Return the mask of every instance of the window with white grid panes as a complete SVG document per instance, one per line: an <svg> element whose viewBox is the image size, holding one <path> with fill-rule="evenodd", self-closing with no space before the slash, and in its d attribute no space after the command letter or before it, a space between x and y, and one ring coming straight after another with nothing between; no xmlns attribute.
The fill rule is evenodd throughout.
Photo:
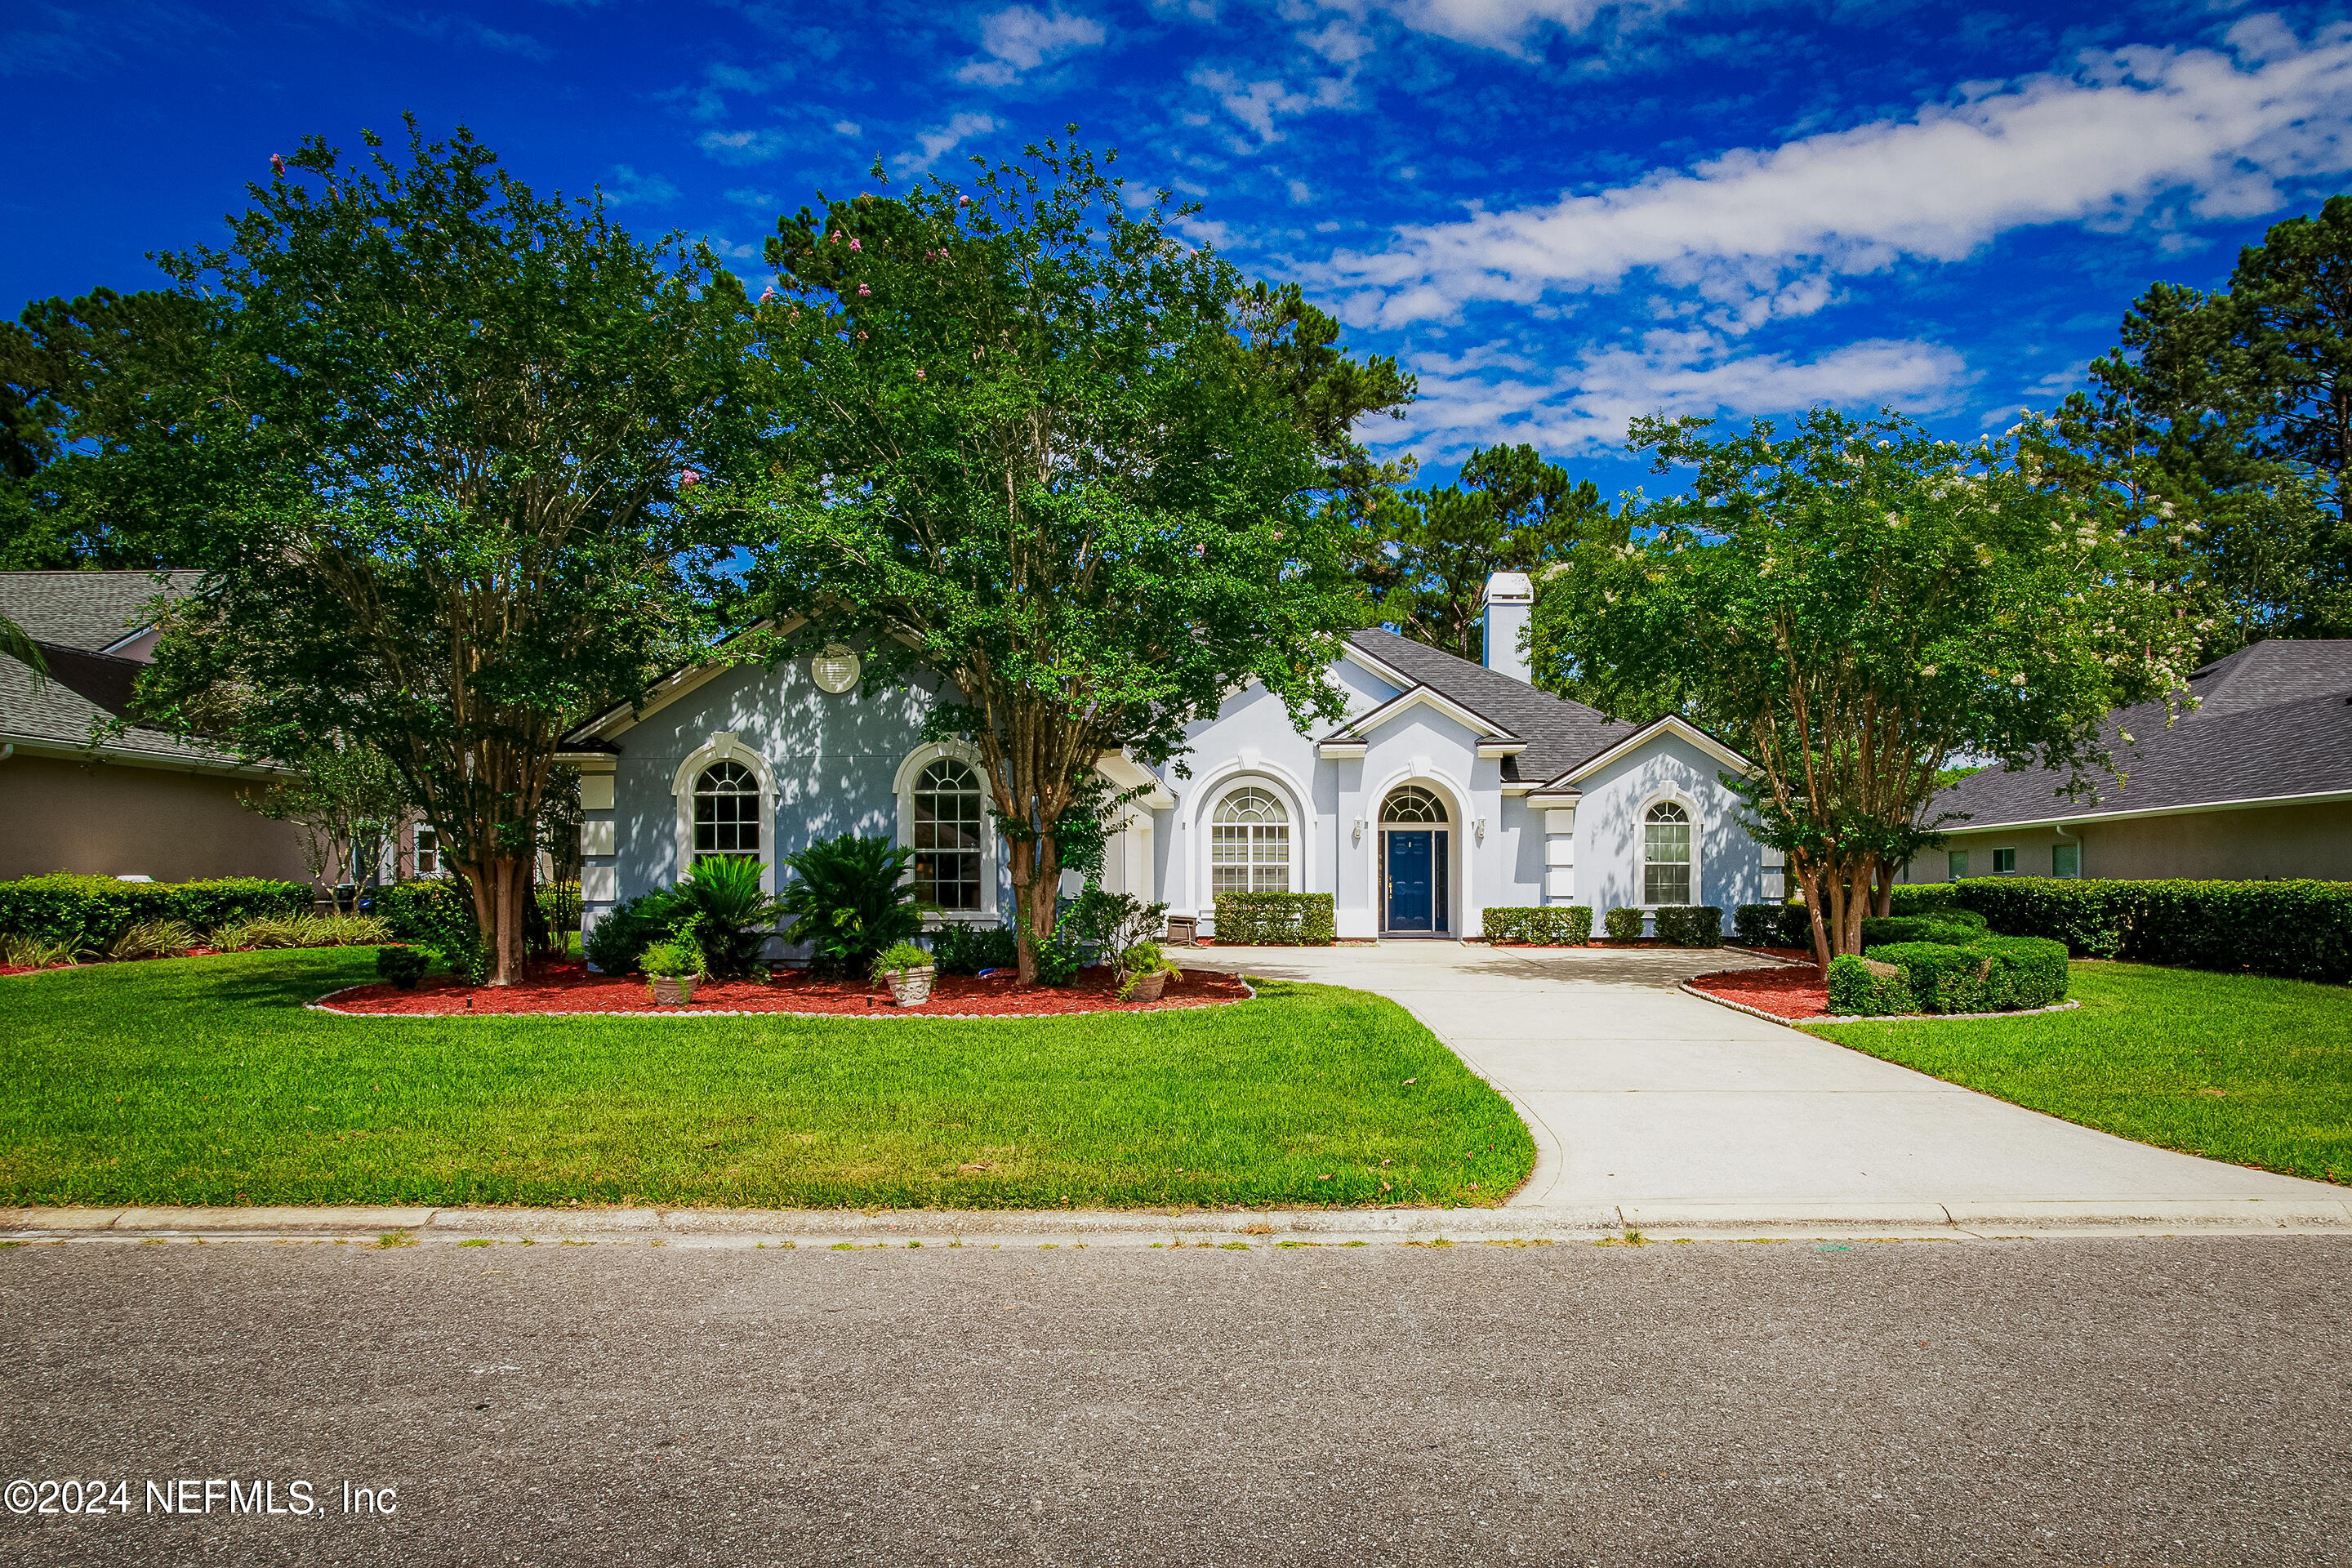
<svg viewBox="0 0 2352 1568"><path fill-rule="evenodd" d="M1213 894L1229 892L1282 892L1290 890L1290 824L1286 809L1279 798L1267 790L1246 785L1227 795L1217 807L1212 827L1211 863Z"/></svg>
<svg viewBox="0 0 2352 1568"><path fill-rule="evenodd" d="M915 851L914 879L917 897L947 910L977 910L982 909L983 806L979 779L969 764L955 759L941 759L926 765L912 789L912 846Z"/></svg>

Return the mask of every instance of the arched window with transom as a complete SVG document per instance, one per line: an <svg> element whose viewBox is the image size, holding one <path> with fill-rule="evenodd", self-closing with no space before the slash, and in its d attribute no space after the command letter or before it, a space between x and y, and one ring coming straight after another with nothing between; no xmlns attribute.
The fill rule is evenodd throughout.
<svg viewBox="0 0 2352 1568"><path fill-rule="evenodd" d="M919 898L945 910L980 910L982 898L983 805L979 778L967 763L944 757L925 766L915 781L911 795L915 889Z"/></svg>
<svg viewBox="0 0 2352 1568"><path fill-rule="evenodd" d="M1648 809L1643 825L1643 903L1653 906L1686 906L1692 904L1692 820L1685 806L1673 802L1661 802Z"/></svg>
<svg viewBox="0 0 2352 1568"><path fill-rule="evenodd" d="M1284 892L1291 890L1291 828L1287 809L1277 795L1258 786L1244 786L1228 793L1216 807L1212 826L1211 875L1212 893Z"/></svg>
<svg viewBox="0 0 2352 1568"><path fill-rule="evenodd" d="M759 857L761 850L761 785L755 774L740 762L724 758L700 773L693 789L693 851L696 856L707 855Z"/></svg>
<svg viewBox="0 0 2352 1568"><path fill-rule="evenodd" d="M1383 826L1436 826L1448 825L1449 817L1444 800L1427 788L1409 784L1394 789L1384 803L1381 819Z"/></svg>

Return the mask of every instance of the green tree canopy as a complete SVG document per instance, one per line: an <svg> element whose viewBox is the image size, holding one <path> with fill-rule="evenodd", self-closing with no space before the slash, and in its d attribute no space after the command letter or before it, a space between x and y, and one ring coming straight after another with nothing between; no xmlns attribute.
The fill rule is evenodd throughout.
<svg viewBox="0 0 2352 1568"><path fill-rule="evenodd" d="M1533 447L1522 445L1473 450L1455 485L1393 491L1373 507L1368 548L1360 548L1356 571L1381 621L1402 635L1478 663L1483 660L1481 612L1486 581L1496 572L1520 572L1540 578L1608 509L1592 481L1575 482L1565 469L1544 460Z"/></svg>
<svg viewBox="0 0 2352 1568"><path fill-rule="evenodd" d="M971 738L1012 853L1026 979L1055 917L1060 819L1084 805L1100 758L1120 749L1156 763L1182 750L1187 724L1213 713L1234 688L1257 680L1302 717L1340 710L1326 668L1360 607L1343 564L1346 521L1320 501L1372 468L1350 431L1360 417L1412 395L1392 361L1349 357L1332 321L1292 290L1248 287L1231 265L1179 239L1168 195L1131 205L1105 156L1052 142L978 175L968 191L938 182L894 197L866 195L783 218L767 253L784 291L758 310L765 404L777 424L770 476L727 497L758 551L753 584L788 632L779 652L859 639L877 683L928 668L963 696L934 726Z"/></svg>
<svg viewBox="0 0 2352 1568"><path fill-rule="evenodd" d="M298 759L328 734L385 757L468 885L502 984L520 960L535 832L559 736L576 716L639 696L662 665L698 646L702 634L695 563L709 557L672 501L690 465L723 461L728 394L740 379L745 310L740 287L702 254L631 239L596 205L534 195L461 128L448 142L428 144L411 121L406 158L394 160L370 133L371 158L352 163L313 137L230 223L230 244L164 258L187 295L213 304L215 349L201 365L202 407L175 448L199 471L226 447L250 486L177 539L179 562L204 572L194 594L171 606L159 658L141 683L145 717L231 738L251 753Z"/></svg>
<svg viewBox="0 0 2352 1568"><path fill-rule="evenodd" d="M1935 838L1930 802L1955 758L2077 772L2101 760L2101 721L2112 707L2174 694L2189 669L2196 636L2165 596L2162 555L2124 523L2113 487L2065 482L2039 421L2011 439L1961 448L1891 413L1866 422L1817 409L1783 438L1769 421L1719 438L1700 420L1635 422L1633 447L1654 452L1656 471L1689 470L1688 493L1635 507L1591 531L1536 607L1537 659L1630 703L1664 692L1692 719L1754 760L1755 774L1731 782L1748 799L1759 841L1783 849L1810 895L1820 958L1858 951L1860 921L1880 904L1903 862Z"/></svg>
<svg viewBox="0 0 2352 1568"><path fill-rule="evenodd" d="M124 293L102 288L76 300L52 299L28 304L16 322L0 322L0 567L169 567L173 539L236 491L243 475L190 462L189 441L206 405L204 366L214 350L215 302L173 290Z"/></svg>
<svg viewBox="0 0 2352 1568"><path fill-rule="evenodd" d="M2330 197L2320 213L2273 225L2262 245L2244 248L2226 289L2211 293L2159 282L2136 301L2122 323L2120 347L2091 366L2092 389L2070 397L2059 414L2063 431L2094 471L2105 472L2142 521L2168 534L2176 513L2191 525L2178 540L2177 566L2196 591L2181 600L2182 614L2204 619L2208 658L2266 636L2352 636L2352 196Z"/></svg>

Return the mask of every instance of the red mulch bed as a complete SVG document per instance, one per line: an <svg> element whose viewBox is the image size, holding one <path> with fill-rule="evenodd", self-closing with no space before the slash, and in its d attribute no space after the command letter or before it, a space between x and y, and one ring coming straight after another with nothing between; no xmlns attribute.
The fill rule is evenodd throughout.
<svg viewBox="0 0 2352 1568"><path fill-rule="evenodd" d="M688 1007L656 1006L643 980L591 973L576 961L537 965L520 984L502 989L467 987L449 975L431 976L409 992L381 983L349 988L322 1000L330 1011L365 1016L461 1016L465 1015L769 1013L929 1017L1129 1013L1192 1008L1240 1001L1248 994L1237 978L1200 970L1169 982L1160 1002L1122 1004L1116 999L1108 971L1090 967L1069 987L1023 986L1013 977L939 976L929 1002L914 1009L894 1007L887 989L855 981L817 979L790 971L771 981L702 982Z"/></svg>
<svg viewBox="0 0 2352 1568"><path fill-rule="evenodd" d="M1721 972L1694 977L1688 984L1696 990L1791 1021L1809 1020L1828 1016L1826 983L1820 970L1808 963L1791 967L1752 969Z"/></svg>

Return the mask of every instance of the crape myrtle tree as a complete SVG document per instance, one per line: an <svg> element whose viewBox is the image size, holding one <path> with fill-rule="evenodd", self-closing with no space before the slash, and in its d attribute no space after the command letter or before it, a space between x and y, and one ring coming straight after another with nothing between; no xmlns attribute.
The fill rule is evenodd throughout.
<svg viewBox="0 0 2352 1568"><path fill-rule="evenodd" d="M2352 636L2352 197L2336 195L2320 212L2272 226L2262 245L2243 248L2226 288L2210 293L2159 282L2135 302L2122 322L2120 347L2090 366L2090 389L2070 395L2057 416L2068 442L2110 473L2147 518L2183 520L2175 556L2187 586L2180 613L2208 621L2205 657L2217 657L2265 636Z"/></svg>
<svg viewBox="0 0 2352 1568"><path fill-rule="evenodd" d="M968 191L940 181L892 196L868 194L782 218L767 251L782 291L758 308L760 359L776 426L769 476L710 502L734 510L757 553L753 582L785 634L778 655L853 639L866 650L869 684L929 670L961 695L930 720L934 735L966 735L981 755L996 822L1010 847L1024 982L1055 920L1062 821L1089 810L1099 760L1118 749L1157 764L1182 750L1185 727L1253 679L1282 700L1300 724L1342 710L1326 668L1361 608L1344 565L1345 521L1320 502L1371 468L1349 431L1363 415L1401 405L1412 389L1391 360L1349 358L1332 321L1291 289L1248 286L1230 264L1171 232L1184 215L1164 194L1131 205L1107 156L1051 141L1012 163L979 168Z"/></svg>
<svg viewBox="0 0 2352 1568"><path fill-rule="evenodd" d="M465 131L429 145L411 121L404 159L369 134L370 158L352 163L312 138L230 223L230 244L164 258L183 289L211 303L215 347L205 368L206 411L184 443L196 465L209 444L235 445L254 485L181 540L182 560L204 572L194 593L170 607L166 637L142 685L144 713L267 756L299 757L327 735L385 757L470 891L497 984L510 984L522 959L536 831L560 734L578 716L641 695L660 667L702 637L697 563L707 560L673 491L719 459L748 317L740 286L701 253L632 239L595 204L533 194Z"/></svg>
<svg viewBox="0 0 2352 1568"><path fill-rule="evenodd" d="M1864 916L1883 911L1903 863L1935 840L1937 776L1958 758L2079 773L2104 759L2101 722L2109 709L2180 691L2197 639L2166 595L2165 542L2128 525L2113 485L2079 484L2052 453L2055 434L2041 420L1969 447L1936 438L1891 411L1867 422L1817 408L1784 437L1766 420L1741 435L1711 436L1706 420L1636 420L1631 446L1654 453L1654 471L1688 470L1686 494L1627 507L1573 550L1536 607L1536 658L1619 703L1619 712L1664 698L1754 761L1753 776L1725 780L1747 799L1759 841L1784 851L1808 897L1817 959L1858 952Z"/></svg>

